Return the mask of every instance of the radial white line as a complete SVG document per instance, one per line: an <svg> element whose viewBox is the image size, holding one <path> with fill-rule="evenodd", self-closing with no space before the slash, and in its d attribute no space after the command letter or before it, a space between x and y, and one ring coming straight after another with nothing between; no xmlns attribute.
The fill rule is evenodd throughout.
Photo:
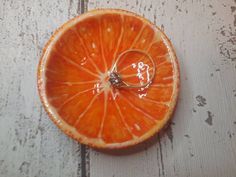
<svg viewBox="0 0 236 177"><path fill-rule="evenodd" d="M142 25L142 26L139 32L131 45L130 48L134 48L133 47L141 35L143 31L146 26L147 25Z"/></svg>
<svg viewBox="0 0 236 177"><path fill-rule="evenodd" d="M158 87L162 88L169 87L173 86L173 84L151 84L150 87Z"/></svg>
<svg viewBox="0 0 236 177"><path fill-rule="evenodd" d="M139 32L135 38L130 46L130 48L131 50L133 46L137 41L141 35L144 29L144 27L147 25L142 25L142 26ZM127 68L125 69L129 68L129 66L128 66L124 68ZM123 68L120 72L124 70L126 70ZM111 65L113 66L113 64ZM112 67L112 68L113 68L114 67Z"/></svg>
<svg viewBox="0 0 236 177"><path fill-rule="evenodd" d="M169 102L162 102L151 99L146 97L142 97L143 100L154 103L164 105L169 106ZM138 95L137 95L132 91L128 92L131 93L133 96L138 97Z"/></svg>
<svg viewBox="0 0 236 177"><path fill-rule="evenodd" d="M101 124L98 136L100 138L102 138L102 134L104 125L105 118L107 114L107 106L108 92L104 91L104 110Z"/></svg>
<svg viewBox="0 0 236 177"><path fill-rule="evenodd" d="M150 102L162 105L169 106L169 102L162 102L154 100L148 98L144 98L144 100Z"/></svg>
<svg viewBox="0 0 236 177"><path fill-rule="evenodd" d="M91 89L87 89L83 91L77 93L73 95L62 103L62 104L59 108L58 110L62 109L62 107L70 101L77 97L78 96L89 91L93 90L95 88L89 88Z"/></svg>
<svg viewBox="0 0 236 177"><path fill-rule="evenodd" d="M167 53L163 55L158 55L154 58L157 58L157 60L164 57L166 58L169 54ZM149 51L151 47L156 41L152 43L151 43L147 49L145 51L149 52L147 51ZM124 71L130 67L131 66L128 66L124 67L124 68L120 70L120 72ZM140 62L143 58L142 56L137 62ZM155 66L157 67L162 64L164 63L162 62L163 63L161 63ZM169 61L167 60L165 61L164 62Z"/></svg>
<svg viewBox="0 0 236 177"><path fill-rule="evenodd" d="M125 102L129 102L127 103L130 104L131 108L132 106L133 108L141 113L151 120L155 121L153 122L157 122L157 121L154 117L149 114L145 112L141 109L128 100L126 97L122 96L123 99L127 101Z"/></svg>
<svg viewBox="0 0 236 177"><path fill-rule="evenodd" d="M49 101L53 101L56 100L65 96L68 96L68 94L63 94L59 96L56 96L48 98Z"/></svg>
<svg viewBox="0 0 236 177"><path fill-rule="evenodd" d="M91 75L96 76L94 77L99 77L99 75L95 73L94 73L87 69L81 66L75 62L73 61L69 58L65 56L60 53L54 48L55 52L57 52L58 56L59 55L66 61L79 69L84 71Z"/></svg>
<svg viewBox="0 0 236 177"><path fill-rule="evenodd" d="M101 18L99 21L100 25L99 26L99 35L98 33L99 37L100 45L102 58L104 63L105 69L105 73L106 73L108 69L106 60L104 55L104 51L102 41L102 35L101 22Z"/></svg>
<svg viewBox="0 0 236 177"><path fill-rule="evenodd" d="M122 78L128 78L137 76L138 73L134 74L132 74L122 75ZM147 73L147 71L143 71L139 74L143 74L142 75L146 73ZM148 71L152 71L153 69L152 68Z"/></svg>
<svg viewBox="0 0 236 177"><path fill-rule="evenodd" d="M166 60L156 65L156 67L162 66L160 65L167 63L165 62L169 62ZM130 66L131 65L127 66L120 70L119 72L122 72L126 70L130 67ZM169 54L165 54L165 55L158 56L158 58L162 58L167 56ZM137 63L140 62L143 58L142 56L138 61L137 59ZM148 48L147 51L149 50Z"/></svg>
<svg viewBox="0 0 236 177"><path fill-rule="evenodd" d="M166 54L154 56L158 59L163 58L167 58L169 55L169 53L166 53Z"/></svg>
<svg viewBox="0 0 236 177"><path fill-rule="evenodd" d="M60 72L52 70L48 68L45 69L45 70L52 73L56 74L60 74Z"/></svg>
<svg viewBox="0 0 236 177"><path fill-rule="evenodd" d="M122 72L126 70L130 67L132 66L129 65L125 67L120 70L119 72ZM143 59L141 58L135 62L137 62L137 63L141 61Z"/></svg>
<svg viewBox="0 0 236 177"><path fill-rule="evenodd" d="M74 125L75 127L77 125L80 120L87 112L91 107L95 100L96 98L97 100L97 98L101 93L97 94L92 98L92 99L88 105L84 110L79 116Z"/></svg>
<svg viewBox="0 0 236 177"><path fill-rule="evenodd" d="M50 79L47 78L47 82L56 83L60 84L64 85L62 84L70 86L77 85L90 84L95 83L100 81L98 80L85 81L77 82L63 81L57 81Z"/></svg>
<svg viewBox="0 0 236 177"><path fill-rule="evenodd" d="M87 48L83 40L80 36L76 29L73 29L73 30L75 33L77 37L80 41L82 44L84 50L86 54L86 56L89 60L91 63L95 68L98 73L103 73L101 71L96 64L97 63L94 63L93 59L90 57L89 56Z"/></svg>
<svg viewBox="0 0 236 177"><path fill-rule="evenodd" d="M121 41L123 37L124 32L124 28L123 24L124 22L124 18L122 14L121 16L122 22L121 26L121 30L120 35L118 39L117 46L116 44L116 49L115 49L112 61L112 65L110 66L113 66L116 58L117 53L121 43Z"/></svg>
<svg viewBox="0 0 236 177"><path fill-rule="evenodd" d="M156 42L152 42L145 51L147 51L148 52L153 44L154 43ZM131 66L128 66L124 67L124 68L120 70L120 72L124 71L130 67ZM137 62L143 61L141 60L145 57L144 56L140 58ZM131 46L132 46L132 45L131 44Z"/></svg>
<svg viewBox="0 0 236 177"><path fill-rule="evenodd" d="M156 65L156 67L159 67L169 62L166 60Z"/></svg>
<svg viewBox="0 0 236 177"><path fill-rule="evenodd" d="M120 108L116 102L116 100L114 100L115 105L117 109L122 121L124 124L126 128L132 136L134 140L135 139L138 137L134 135L126 122L124 117L120 109Z"/></svg>
<svg viewBox="0 0 236 177"><path fill-rule="evenodd" d="M162 78L162 80L166 80L174 78L172 77L174 76L170 76Z"/></svg>

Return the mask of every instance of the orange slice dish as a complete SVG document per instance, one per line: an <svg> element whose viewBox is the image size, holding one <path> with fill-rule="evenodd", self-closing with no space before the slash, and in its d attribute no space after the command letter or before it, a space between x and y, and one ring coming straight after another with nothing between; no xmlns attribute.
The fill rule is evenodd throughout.
<svg viewBox="0 0 236 177"><path fill-rule="evenodd" d="M43 104L52 121L65 133L76 140L84 144L97 148L101 148L116 149L131 146L139 143L147 139L159 131L167 122L170 118L176 104L179 87L179 69L177 59L173 48L170 42L164 33L152 23L142 17L127 11L111 9L102 9L88 12L68 21L54 33L45 47L38 68L38 88L40 97ZM138 89L114 88L109 81L109 73L118 55L129 49L138 49L143 51L151 56L155 63L155 76L151 84L144 88ZM134 63L142 61L146 57L130 52L119 66L121 72L129 83L137 83L137 78L132 67ZM128 60L133 57L138 60Z"/></svg>

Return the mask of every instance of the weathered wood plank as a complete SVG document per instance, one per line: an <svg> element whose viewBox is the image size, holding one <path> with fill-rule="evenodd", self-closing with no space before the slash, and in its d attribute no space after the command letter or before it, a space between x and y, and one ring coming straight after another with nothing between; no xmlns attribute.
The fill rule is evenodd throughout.
<svg viewBox="0 0 236 177"><path fill-rule="evenodd" d="M22 1L4 0L0 4L0 84L0 177L19 177L23 176L38 177L56 177L63 176L71 177L88 175L88 151L85 147L65 136L48 118L42 107L37 93L36 82L37 65L44 45L54 30L68 20L86 10L86 2L76 0L64 1L54 0L46 1L20 0Z"/></svg>
<svg viewBox="0 0 236 177"><path fill-rule="evenodd" d="M171 1L149 0L143 1L133 0L109 1L89 0L88 9L105 7L122 8L141 14L162 28L171 39L175 47L180 61L181 73L181 91L178 106L170 126L157 136L153 144L142 145L139 152L136 147L132 153L128 152L123 155L111 155L91 150L68 138L56 128L48 118L41 106L37 93L35 76L38 62L43 47L53 31L65 21L87 10L87 1L80 1L76 0L64 1L55 0L49 1L41 1L23 0L19 1L7 0L2 0L0 6L0 153L0 176L6 177L35 176L39 177L54 176L89 176L93 177L100 176L112 177L135 176L140 177L169 176L185 176L196 177L200 176L215 177L220 176L233 177L236 173L236 112L235 108L236 102L236 53L235 48L236 40L236 4L235 0L217 2L212 0L190 1L181 0L177 1Z"/></svg>
<svg viewBox="0 0 236 177"><path fill-rule="evenodd" d="M165 176L169 177L174 176L187 176L196 177L200 176L215 177L219 177L223 176L232 177L236 175L236 122L236 112L235 108L236 102L236 81L235 77L236 73L236 53L235 49L236 43L236 20L235 1L212 1L214 0L188 1L183 0L175 1L147 0L143 1L133 0L109 0L105 1L95 0L89 0L88 9L101 8L120 8L132 11L144 16L162 28L170 38L175 48L180 62L181 76L181 90L178 105L174 116L171 125L158 136L158 141L146 150L122 156L115 156L94 151L90 151L90 160L91 164L90 169L91 176L111 176L119 177L128 176L144 177Z"/></svg>

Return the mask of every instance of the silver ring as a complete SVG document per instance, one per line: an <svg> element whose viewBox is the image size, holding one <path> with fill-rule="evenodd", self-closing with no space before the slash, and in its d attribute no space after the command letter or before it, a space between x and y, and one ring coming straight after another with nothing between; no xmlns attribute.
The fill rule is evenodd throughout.
<svg viewBox="0 0 236 177"><path fill-rule="evenodd" d="M119 55L116 60L110 72L109 79L110 82L112 86L114 86L116 88L141 88L145 87L151 83L154 78L156 71L156 66L154 61L152 57L147 53L142 50L136 49L130 49L126 50L120 54ZM121 57L130 52L135 52L143 54L148 57L148 58L151 62L153 65L153 73L150 78L146 83L138 85L133 85L129 84L124 81L123 80L121 76L117 70L117 65L121 58Z"/></svg>

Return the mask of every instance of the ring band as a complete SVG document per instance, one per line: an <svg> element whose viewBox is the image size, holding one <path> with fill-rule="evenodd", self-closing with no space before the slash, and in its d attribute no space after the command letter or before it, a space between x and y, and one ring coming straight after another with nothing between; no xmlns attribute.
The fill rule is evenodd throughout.
<svg viewBox="0 0 236 177"><path fill-rule="evenodd" d="M155 75L156 69L155 63L152 57L147 53L142 50L136 49L130 49L126 50L120 54L119 55L110 72L110 76L109 80L112 85L117 88L140 88L145 87L150 84L151 84L152 80L153 80ZM117 65L121 58L121 57L130 52L135 52L140 53L146 56L150 60L153 65L153 73L150 78L145 84L135 85L129 84L122 80L122 78L117 70Z"/></svg>

